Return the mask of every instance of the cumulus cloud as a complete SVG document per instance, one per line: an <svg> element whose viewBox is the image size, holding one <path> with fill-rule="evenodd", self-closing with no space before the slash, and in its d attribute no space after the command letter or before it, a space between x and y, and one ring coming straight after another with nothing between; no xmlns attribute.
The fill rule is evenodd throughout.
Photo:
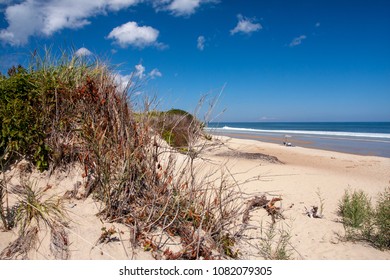
<svg viewBox="0 0 390 280"><path fill-rule="evenodd" d="M124 8L129 8L127 7L135 5L142 1L143 0L111 0L107 1L108 8L114 11L116 11L120 10Z"/></svg>
<svg viewBox="0 0 390 280"><path fill-rule="evenodd" d="M157 77L162 77L162 73L156 68L155 68L149 73L149 77L152 79L153 79Z"/></svg>
<svg viewBox="0 0 390 280"><path fill-rule="evenodd" d="M233 35L237 33L243 33L248 34L262 29L262 27L260 23L255 23L255 21L254 19L250 19L245 17L240 14L238 16L237 14L238 22L235 28L231 30L230 31L231 35Z"/></svg>
<svg viewBox="0 0 390 280"><path fill-rule="evenodd" d="M294 38L289 45L291 47L293 47L301 44L303 40L307 38L305 35L301 35L301 36Z"/></svg>
<svg viewBox="0 0 390 280"><path fill-rule="evenodd" d="M160 77L162 77L162 73L158 70L160 69L155 68L148 73L146 72L146 68L141 64L143 63L140 63L136 65L135 64L133 73L132 73L128 75L123 75L117 72L114 78L117 85L120 90L126 90L132 83L134 79L144 79L148 78L153 79Z"/></svg>
<svg viewBox="0 0 390 280"><path fill-rule="evenodd" d="M157 11L161 10L165 10L170 11L173 15L178 16L188 16L196 12L196 11L202 4L211 3L216 3L220 1L218 0L151 0L153 1L153 5Z"/></svg>
<svg viewBox="0 0 390 280"><path fill-rule="evenodd" d="M135 65L135 70L134 75L139 78L141 79L145 77L145 67L141 64L137 64L139 65Z"/></svg>
<svg viewBox="0 0 390 280"><path fill-rule="evenodd" d="M168 9L177 15L189 15L195 12L195 11L200 5L201 0L173 0L168 7Z"/></svg>
<svg viewBox="0 0 390 280"><path fill-rule="evenodd" d="M83 47L79 49L75 52L75 56L79 57L88 56L92 55L93 53L91 51L84 47Z"/></svg>
<svg viewBox="0 0 390 280"><path fill-rule="evenodd" d="M27 43L30 36L49 36L56 32L66 28L75 29L83 27L91 22L87 18L108 12L109 11L114 11L135 5L143 0L50 0L23 0L10 3L6 8L4 12L5 18L8 23L8 28L0 30L0 39L12 45L23 45Z"/></svg>
<svg viewBox="0 0 390 280"><path fill-rule="evenodd" d="M90 24L90 18L97 15L106 14L111 11L117 11L131 7L141 3L147 3L152 4L156 11L162 10L171 12L173 16L188 16L196 12L199 7L206 3L216 3L220 0L0 0L1 9L4 10L4 17L9 26L0 30L0 40L14 46L18 46L26 44L31 36L49 36L63 29L78 29ZM166 45L160 45L164 48Z"/></svg>
<svg viewBox="0 0 390 280"><path fill-rule="evenodd" d="M205 37L203 36L199 36L197 40L197 48L202 51L203 51L205 42Z"/></svg>
<svg viewBox="0 0 390 280"><path fill-rule="evenodd" d="M120 46L124 48L130 45L141 48L148 46L153 45L157 43L157 39L159 35L159 31L149 26L140 26L135 22L129 22L124 24L113 29L109 34L107 38L112 39Z"/></svg>
<svg viewBox="0 0 390 280"><path fill-rule="evenodd" d="M162 77L162 73L158 70L160 69L155 68L148 73L147 74L146 69L141 63L136 65L135 66L135 70L133 74L134 76L140 79L143 79L147 77L151 79L154 79L158 77Z"/></svg>

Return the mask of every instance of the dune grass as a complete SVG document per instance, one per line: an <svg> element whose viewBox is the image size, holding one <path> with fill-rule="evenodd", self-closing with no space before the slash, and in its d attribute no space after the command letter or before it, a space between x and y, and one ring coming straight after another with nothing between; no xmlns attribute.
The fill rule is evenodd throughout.
<svg viewBox="0 0 390 280"><path fill-rule="evenodd" d="M390 189L388 186L384 191L378 194L378 199L375 206L372 205L370 197L362 191L346 191L339 203L338 213L341 217L346 232L345 236L347 240L358 241L365 241L380 249L390 249Z"/></svg>
<svg viewBox="0 0 390 280"><path fill-rule="evenodd" d="M154 253L173 259L209 259L238 257L233 250L234 222L240 214L240 206L236 202L240 194L235 183L230 182L229 177L221 171L221 176L215 176L215 171L208 174L201 172L196 161L204 146L198 142L202 137L203 125L196 117L184 111L176 109L161 113L149 110L152 106L146 103L144 111L135 111L130 100L131 91L136 89L136 85L131 83L124 89L116 83L115 76L104 63L87 61L73 55L52 59L48 53L42 58L34 54L30 68L16 67L10 70L7 76L2 75L0 79L0 105L1 129L0 150L3 167L24 158L31 162L40 170L52 172L59 168L66 168L77 161L82 167L85 180L85 197L91 196L101 204L100 216L106 221L123 223L130 228L132 246L148 244ZM61 241L65 247L67 243L63 228L58 228L59 219L54 219L55 223L48 223L60 214L56 205L49 201L42 201L41 193L26 186L20 192L16 219L23 235L34 225L42 221L55 231L52 238L54 245ZM167 251L162 234L179 237L181 241L181 248L178 252ZM1 203L3 225L9 208L3 196ZM10 190L6 185L2 185L2 195ZM159 239L153 238L153 233L162 232ZM183 153L178 153L179 147Z"/></svg>

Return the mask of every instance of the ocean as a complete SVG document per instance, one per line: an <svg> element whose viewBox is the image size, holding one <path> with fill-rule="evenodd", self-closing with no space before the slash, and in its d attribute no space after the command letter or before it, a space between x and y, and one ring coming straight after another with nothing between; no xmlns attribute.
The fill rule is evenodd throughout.
<svg viewBox="0 0 390 280"><path fill-rule="evenodd" d="M206 130L212 134L223 135L240 138L251 139L276 143L290 142L294 146L299 146L364 155L372 155L390 158L390 122L221 122L219 123L208 123Z"/></svg>

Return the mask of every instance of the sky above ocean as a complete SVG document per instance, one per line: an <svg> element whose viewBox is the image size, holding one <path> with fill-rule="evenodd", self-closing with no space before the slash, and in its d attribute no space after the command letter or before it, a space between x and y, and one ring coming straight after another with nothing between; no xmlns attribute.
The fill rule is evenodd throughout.
<svg viewBox="0 0 390 280"><path fill-rule="evenodd" d="M193 112L202 95L219 96L212 121L240 121L244 122L275 121L390 121L390 1L382 0L317 0L285 1L279 0L82 0L0 0L0 71L4 73L14 64L26 64L33 50L41 51L45 45L54 51L73 49L78 56L91 57L97 56L113 65L119 80L125 82L133 71L135 77L146 79L138 93L158 96L160 109L180 108Z"/></svg>

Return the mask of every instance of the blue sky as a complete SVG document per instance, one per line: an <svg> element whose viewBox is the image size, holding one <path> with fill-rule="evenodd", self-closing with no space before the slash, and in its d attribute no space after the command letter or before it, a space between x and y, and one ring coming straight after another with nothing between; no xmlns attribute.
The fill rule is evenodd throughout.
<svg viewBox="0 0 390 280"><path fill-rule="evenodd" d="M0 68L2 72L14 64L27 62L30 51L48 46L54 50L73 48L79 55L97 56L115 65L118 77L124 81L133 70L137 77L147 80L142 89L144 94L158 97L160 109L180 108L193 112L201 95L220 96L213 115L219 115L216 121L390 121L390 1L306 0L299 1L279 0L71 0L0 0Z"/></svg>

